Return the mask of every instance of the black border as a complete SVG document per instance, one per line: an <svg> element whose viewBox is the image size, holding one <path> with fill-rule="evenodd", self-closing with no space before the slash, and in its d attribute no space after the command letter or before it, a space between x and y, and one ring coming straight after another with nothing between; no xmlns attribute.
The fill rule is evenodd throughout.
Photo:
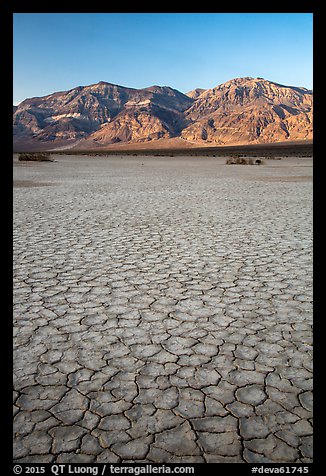
<svg viewBox="0 0 326 476"><path fill-rule="evenodd" d="M322 222L321 216L322 206L320 192L322 188L322 160L321 137L322 100L323 96L323 73L318 71L318 67L323 65L324 60L320 57L323 24L321 14L321 3L315 0L287 2L276 0L271 4L267 2L251 1L224 2L211 11L212 5L207 5L207 10L200 12L195 10L185 11L189 6L184 7L166 2L158 5L160 11L153 11L153 2L137 4L138 10L134 11L135 3L125 6L127 11L113 10L119 5L103 0L93 0L87 3L80 0L13 0L11 1L1 1L0 30L0 49L3 85L2 94L2 140L5 144L2 148L2 185L1 190L3 207L5 211L2 229L2 240L3 262L2 270L3 284L1 288L3 293L2 308L3 337L1 348L3 355L1 361L3 365L1 395L4 399L2 410L3 423L1 427L2 442L1 447L1 463L8 467L8 475L12 474L12 418L11 414L12 396L11 386L12 378L12 292L12 267L13 215L12 192L12 137L13 73L13 13L19 13L313 13L314 29L314 137L314 212L314 320L318 328L314 333L314 408L317 415L314 432L314 462L309 465L309 474L321 474L318 470L323 464L323 429L321 421L323 398L320 379L322 374L321 333L320 323L324 315L320 312L322 292L321 278ZM237 474L251 474L251 463L236 465L228 463L194 464L196 474L201 471L222 469L222 475L233 471ZM264 464L265 467L293 466L293 464L283 465ZM35 464L32 466L51 466ZM48 467L46 474L51 474Z"/></svg>
<svg viewBox="0 0 326 476"><path fill-rule="evenodd" d="M184 6L175 4L175 2L170 2L166 1L158 4L151 2L139 2L130 4L124 3L125 11L121 10L121 6L104 0L93 0L88 2L81 0L47 0L46 2L39 0L12 0L10 3L8 0L1 3L9 7L12 12L23 13L52 13L63 13L67 12L76 13L81 13L85 12L94 13L110 12L115 13L216 13L302 13L311 13L317 9L317 0L292 1L284 2L286 1L275 0L272 4L256 0L224 2L221 4L214 3L214 5L207 4L203 5L205 8L203 12L198 12L198 9L192 9L188 2ZM153 11L154 6L158 6L158 11ZM136 12L134 9L135 5L137 8ZM215 10L218 6L218 11Z"/></svg>

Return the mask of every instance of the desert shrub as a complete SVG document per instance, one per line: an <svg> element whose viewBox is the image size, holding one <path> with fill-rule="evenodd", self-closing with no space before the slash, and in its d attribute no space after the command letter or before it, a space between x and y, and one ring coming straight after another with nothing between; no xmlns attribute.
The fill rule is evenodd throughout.
<svg viewBox="0 0 326 476"><path fill-rule="evenodd" d="M33 153L20 153L19 156L19 161L53 161L53 160L48 152L35 152Z"/></svg>
<svg viewBox="0 0 326 476"><path fill-rule="evenodd" d="M225 163L228 165L236 163L234 161L234 159L230 158L228 158Z"/></svg>
<svg viewBox="0 0 326 476"><path fill-rule="evenodd" d="M231 157L227 159L225 163L228 165L259 165L265 163L260 159L256 159L254 162L252 158L248 158L237 156L235 157Z"/></svg>
<svg viewBox="0 0 326 476"><path fill-rule="evenodd" d="M243 159L245 158L238 156L234 156L236 157L231 157L226 160L226 164L230 165L246 165L247 163L246 159Z"/></svg>

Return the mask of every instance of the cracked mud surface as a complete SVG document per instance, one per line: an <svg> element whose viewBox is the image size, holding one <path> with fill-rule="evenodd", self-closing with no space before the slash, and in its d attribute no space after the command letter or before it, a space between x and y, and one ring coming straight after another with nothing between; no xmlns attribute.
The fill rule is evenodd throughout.
<svg viewBox="0 0 326 476"><path fill-rule="evenodd" d="M28 164L14 163L14 240L14 461L19 462L241 462L312 462L312 182L312 160L294 158L268 162L263 166L226 166L223 158L95 158L59 156L54 163Z"/></svg>

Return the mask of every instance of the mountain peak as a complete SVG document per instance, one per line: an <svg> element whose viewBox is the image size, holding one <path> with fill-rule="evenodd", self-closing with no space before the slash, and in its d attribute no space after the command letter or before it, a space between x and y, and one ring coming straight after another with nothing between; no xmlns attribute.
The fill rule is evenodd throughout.
<svg viewBox="0 0 326 476"><path fill-rule="evenodd" d="M190 91L186 93L187 96L193 99L197 99L204 91L206 91L205 89L201 88L197 88L195 89Z"/></svg>

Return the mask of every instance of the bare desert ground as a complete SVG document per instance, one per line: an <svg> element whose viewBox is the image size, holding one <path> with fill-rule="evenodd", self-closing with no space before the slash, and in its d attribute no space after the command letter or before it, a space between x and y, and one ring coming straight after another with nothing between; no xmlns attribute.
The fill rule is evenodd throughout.
<svg viewBox="0 0 326 476"><path fill-rule="evenodd" d="M216 462L312 462L312 158L267 159L259 166L225 165L225 157L97 157L56 155L55 162L23 163L14 157L14 364L14 458L16 462Z"/></svg>

